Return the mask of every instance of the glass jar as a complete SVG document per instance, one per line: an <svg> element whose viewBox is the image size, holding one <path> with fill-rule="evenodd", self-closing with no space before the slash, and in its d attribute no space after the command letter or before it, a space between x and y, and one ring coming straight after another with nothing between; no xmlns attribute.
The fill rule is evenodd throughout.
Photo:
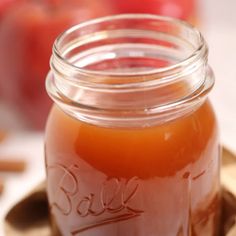
<svg viewBox="0 0 236 236"><path fill-rule="evenodd" d="M73 27L59 36L54 45L51 61L51 71L48 75L46 83L48 93L55 103L49 116L46 129L46 142L45 146L47 177L47 189L53 225L55 235L61 235L101 236L148 236L159 235L163 236L184 235L210 236L217 235L217 229L219 213L219 160L220 156L217 124L214 112L207 96L214 83L214 77L207 63L208 51L205 41L199 32L186 23L170 18L141 14L129 14L102 18L83 23Z"/></svg>

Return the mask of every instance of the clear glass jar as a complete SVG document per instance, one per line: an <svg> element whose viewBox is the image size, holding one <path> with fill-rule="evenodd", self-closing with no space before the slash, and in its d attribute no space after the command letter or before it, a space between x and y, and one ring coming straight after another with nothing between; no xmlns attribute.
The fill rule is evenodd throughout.
<svg viewBox="0 0 236 236"><path fill-rule="evenodd" d="M47 176L47 189L53 224L54 234L90 236L148 236L159 235L164 236L185 235L210 236L217 235L217 229L219 213L219 163L220 153L216 118L207 96L214 83L214 77L207 63L208 51L205 41L199 32L186 23L174 19L152 15L138 14L120 15L93 20L73 27L59 36L54 45L51 63L51 71L48 75L46 83L48 93L55 103L52 109L47 122L45 147Z"/></svg>

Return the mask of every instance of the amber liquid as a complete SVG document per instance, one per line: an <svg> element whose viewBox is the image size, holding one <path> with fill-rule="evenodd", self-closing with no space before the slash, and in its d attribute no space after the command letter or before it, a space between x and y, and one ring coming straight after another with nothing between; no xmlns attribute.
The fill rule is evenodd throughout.
<svg viewBox="0 0 236 236"><path fill-rule="evenodd" d="M151 127L131 129L127 128L107 128L96 126L82 122L73 118L54 106L49 117L46 132L46 155L48 194L52 217L54 222L54 235L60 235L102 236L151 236L155 235L166 236L213 236L217 235L219 200L219 152L217 127L215 117L210 104L207 102L190 114L167 123Z"/></svg>

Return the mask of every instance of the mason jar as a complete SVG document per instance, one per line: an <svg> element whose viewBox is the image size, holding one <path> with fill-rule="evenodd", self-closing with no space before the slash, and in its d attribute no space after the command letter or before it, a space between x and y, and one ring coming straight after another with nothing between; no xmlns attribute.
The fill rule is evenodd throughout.
<svg viewBox="0 0 236 236"><path fill-rule="evenodd" d="M155 15L135 14L125 14L96 19L74 26L60 35L55 42L51 59L51 70L47 76L46 85L48 93L54 102L47 121L45 146L47 179L47 190L54 235L73 236L204 236L217 236L220 196L219 175L220 153L217 123L208 95L214 84L214 76L207 62L208 50L205 40L197 29L179 20Z"/></svg>

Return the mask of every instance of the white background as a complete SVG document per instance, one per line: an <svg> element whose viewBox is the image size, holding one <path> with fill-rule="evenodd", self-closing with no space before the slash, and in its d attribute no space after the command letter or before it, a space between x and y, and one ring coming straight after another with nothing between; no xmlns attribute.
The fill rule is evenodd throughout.
<svg viewBox="0 0 236 236"><path fill-rule="evenodd" d="M201 0L201 5L202 31L208 43L210 50L209 62L215 72L216 80L216 85L210 96L218 116L220 125L222 142L236 153L236 55L236 0ZM43 135L41 134L22 134L10 137L5 144L0 146L0 154L13 154L17 153L25 158L29 164L26 173L19 175L19 174L8 176L6 176L6 190L0 200L0 236L3 235L1 226L5 212L19 199L37 183L44 178Z"/></svg>

